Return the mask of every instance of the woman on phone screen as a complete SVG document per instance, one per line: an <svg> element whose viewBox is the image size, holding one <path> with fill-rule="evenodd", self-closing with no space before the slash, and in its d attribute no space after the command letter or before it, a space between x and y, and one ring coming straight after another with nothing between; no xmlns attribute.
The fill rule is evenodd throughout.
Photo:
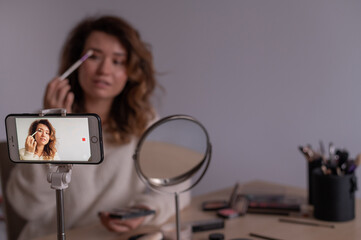
<svg viewBox="0 0 361 240"><path fill-rule="evenodd" d="M118 232L125 232L147 223L159 225L164 222L175 213L174 205L172 196L146 191L146 187L137 176L132 159L137 141L142 134L150 124L157 120L156 113L152 106L150 99L157 85L153 63L152 55L147 44L143 42L138 32L128 22L118 17L108 16L86 18L77 25L70 33L62 50L61 61L58 74L61 74L89 50L93 50L93 54L74 72L65 81L57 77L50 81L46 89L44 97L44 108L66 108L68 113L97 113L101 118L102 122L104 145L104 160L100 165L90 166L75 166L72 175L72 180L65 195L65 221L67 229L87 225L95 221L100 221L108 230ZM13 172L8 185L7 192L11 203L23 218L29 221L19 239L24 239L56 232L56 214L55 195L46 182L46 168L41 166L23 166L19 164ZM154 215L126 220L112 219L109 215L109 210L121 207L138 207L156 210ZM182 208L190 202L190 192L181 195L180 203ZM25 181L31 191L23 192Z"/></svg>
<svg viewBox="0 0 361 240"><path fill-rule="evenodd" d="M25 148L19 149L20 159L23 160L60 160L60 159L57 153L56 144L56 139L55 130L51 123L46 119L41 119L33 122L30 126L28 131L28 135L25 141Z"/></svg>

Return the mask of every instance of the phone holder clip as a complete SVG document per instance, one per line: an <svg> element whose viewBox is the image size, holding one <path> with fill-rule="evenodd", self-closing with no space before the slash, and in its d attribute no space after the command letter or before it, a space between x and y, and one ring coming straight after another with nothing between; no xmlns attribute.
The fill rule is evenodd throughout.
<svg viewBox="0 0 361 240"><path fill-rule="evenodd" d="M49 164L48 168L47 181L51 184L51 188L57 190L66 189L71 180L72 166L71 164L55 165Z"/></svg>
<svg viewBox="0 0 361 240"><path fill-rule="evenodd" d="M61 115L62 116L66 116L66 109L62 108L55 108L51 109L42 109L39 114L39 116L43 117L44 116L47 114L57 114L57 113Z"/></svg>

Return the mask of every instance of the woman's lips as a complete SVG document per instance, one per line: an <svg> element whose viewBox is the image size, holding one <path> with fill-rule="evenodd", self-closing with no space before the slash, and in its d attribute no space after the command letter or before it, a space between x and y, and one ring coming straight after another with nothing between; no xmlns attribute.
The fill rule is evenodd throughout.
<svg viewBox="0 0 361 240"><path fill-rule="evenodd" d="M96 87L97 87L103 88L108 87L112 85L108 82L103 80L95 80L94 83Z"/></svg>

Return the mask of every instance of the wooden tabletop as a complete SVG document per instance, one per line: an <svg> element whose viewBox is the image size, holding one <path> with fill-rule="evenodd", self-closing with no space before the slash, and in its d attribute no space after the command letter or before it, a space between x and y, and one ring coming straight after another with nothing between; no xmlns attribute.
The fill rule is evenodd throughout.
<svg viewBox="0 0 361 240"><path fill-rule="evenodd" d="M242 238L253 239L258 239L260 238L251 237L249 233L254 233L272 238L285 240L289 239L296 240L329 239L327 240L338 239L344 239L353 240L360 239L361 235L361 221L360 217L361 211L361 199L356 199L356 216L354 220L343 222L329 222L317 220L312 217L307 218L293 217L286 217L274 215L250 214L225 221L225 228L216 230L193 233L192 239L197 240L208 240L209 234L214 233L223 233L226 239ZM81 239L94 240L98 239L107 240L126 240L131 236L141 233L159 230L159 227L150 226L146 226L134 231L124 234L120 234L108 232L100 223L96 223L86 227L69 230L66 232L67 240L74 240ZM232 187L224 189L206 194L193 197L191 205L182 211L180 216L182 223L218 218L215 212L206 212L201 210L202 202L206 200L228 200ZM241 191L248 189L260 189L264 190L271 189L287 195L300 196L306 198L306 193L305 189L270 183L262 181L253 181L241 185ZM280 218L285 218L322 224L333 225L334 228L306 225L279 221ZM40 238L37 240L52 240L57 239L55 234L47 237ZM174 219L170 219L169 223L174 222Z"/></svg>

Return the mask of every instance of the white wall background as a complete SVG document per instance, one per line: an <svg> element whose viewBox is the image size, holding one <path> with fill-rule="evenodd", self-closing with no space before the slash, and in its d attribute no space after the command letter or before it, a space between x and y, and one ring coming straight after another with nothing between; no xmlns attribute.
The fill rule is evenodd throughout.
<svg viewBox="0 0 361 240"><path fill-rule="evenodd" d="M237 181L260 179L306 187L306 162L296 147L308 143L317 146L320 139L327 144L332 140L337 147L346 147L354 158L361 150L361 108L360 103L361 77L361 0L255 0L233 1L204 0L192 1L140 0L136 1L106 0L54 1L42 0L24 1L2 0L0 4L0 105L0 118L4 119L7 114L34 111L41 107L44 87L49 80L55 75L61 46L70 28L84 16L99 13L116 14L124 17L139 29L144 39L152 45L157 69L161 74L158 79L167 91L160 99L159 110L161 116L178 113L190 114L199 119L208 129L213 145L213 158L210 169L205 178L193 191L197 194L232 185ZM0 127L0 139L5 140L5 131L3 123ZM357 174L361 179L360 168Z"/></svg>

